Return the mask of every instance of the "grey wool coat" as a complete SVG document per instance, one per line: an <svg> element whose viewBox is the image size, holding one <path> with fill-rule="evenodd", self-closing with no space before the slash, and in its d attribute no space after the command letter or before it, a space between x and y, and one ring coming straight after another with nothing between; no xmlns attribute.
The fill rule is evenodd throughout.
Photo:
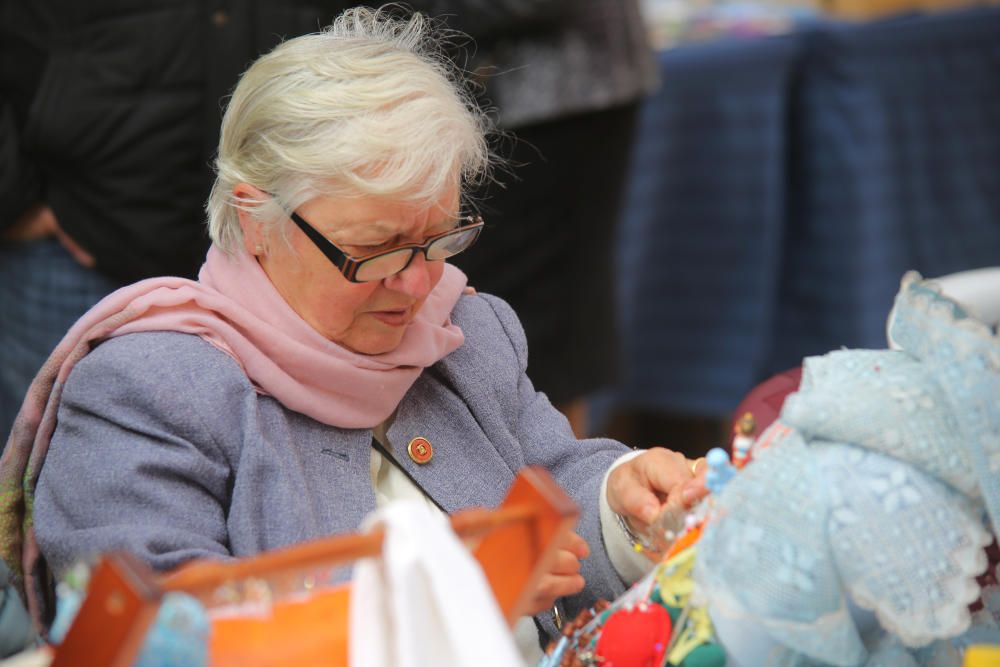
<svg viewBox="0 0 1000 667"><path fill-rule="evenodd" d="M333 428L284 407L274 397L260 395L235 360L197 336L172 331L129 334L106 341L78 363L66 382L55 433L38 483L34 513L40 549L57 575L77 560L113 549L127 549L161 571L200 557L241 557L319 537L355 530L376 505L370 474L371 430ZM387 437L397 451L414 437L423 436L434 444L434 459L420 467L403 454L395 459L449 512L473 506L497 506L519 467L543 465L582 508L579 530L593 552L581 565L588 588L562 603L570 617L599 597L613 598L624 590L602 544L597 498L604 472L628 448L608 439L576 440L562 417L526 376L527 353L523 331L513 311L502 300L482 294L462 296L451 317L466 335L464 344L420 376L401 402ZM550 634L555 630L547 617L539 619Z"/></svg>

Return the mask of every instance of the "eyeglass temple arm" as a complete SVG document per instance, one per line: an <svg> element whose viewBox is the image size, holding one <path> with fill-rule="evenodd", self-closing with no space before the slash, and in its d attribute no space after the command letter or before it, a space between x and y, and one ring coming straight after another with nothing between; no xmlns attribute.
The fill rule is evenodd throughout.
<svg viewBox="0 0 1000 667"><path fill-rule="evenodd" d="M290 218L310 239L323 253L332 262L346 274L348 273L345 268L349 258L314 228L310 225L296 213L293 211L288 213ZM353 273L353 268L349 273Z"/></svg>

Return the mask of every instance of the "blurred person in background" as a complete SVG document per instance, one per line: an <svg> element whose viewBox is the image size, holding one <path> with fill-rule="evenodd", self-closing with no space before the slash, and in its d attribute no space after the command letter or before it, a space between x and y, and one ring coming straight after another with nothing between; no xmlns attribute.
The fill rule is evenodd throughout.
<svg viewBox="0 0 1000 667"><path fill-rule="evenodd" d="M507 131L509 144L497 149L509 162L509 171L474 195L489 222L490 243L477 245L455 260L476 288L500 296L511 304L525 327L531 356L529 374L535 384L568 417L578 438L587 435L586 395L614 382L617 365L614 247L615 231L620 214L637 111L642 98L657 86L657 69L637 0L434 0L410 3L446 20L449 26L467 33L475 40L466 66L483 86L484 105L493 105L501 128Z"/></svg>
<svg viewBox="0 0 1000 667"><path fill-rule="evenodd" d="M252 59L276 45L282 37L314 31L350 4L297 0L209 2L174 0L82 3L56 0L0 0L0 324L0 432L4 441L33 376L73 322L92 305L118 287L138 279L164 275L194 277L210 244L204 227L203 208L213 181L211 166L225 97Z"/></svg>

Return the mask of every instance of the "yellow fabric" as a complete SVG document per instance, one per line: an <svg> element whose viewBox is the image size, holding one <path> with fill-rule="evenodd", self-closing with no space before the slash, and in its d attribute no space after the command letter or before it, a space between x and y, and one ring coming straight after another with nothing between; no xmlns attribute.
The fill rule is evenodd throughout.
<svg viewBox="0 0 1000 667"><path fill-rule="evenodd" d="M668 659L671 663L679 664L697 647L713 639L712 624L706 608L689 606L690 596L694 589L693 570L696 559L697 550L694 546L682 551L661 565L656 574L656 579L662 599L670 606L683 610L676 623L678 627L674 632L674 638L668 649Z"/></svg>
<svg viewBox="0 0 1000 667"><path fill-rule="evenodd" d="M995 667L1000 664L1000 646L990 645L972 645L966 651L964 662L964 667Z"/></svg>

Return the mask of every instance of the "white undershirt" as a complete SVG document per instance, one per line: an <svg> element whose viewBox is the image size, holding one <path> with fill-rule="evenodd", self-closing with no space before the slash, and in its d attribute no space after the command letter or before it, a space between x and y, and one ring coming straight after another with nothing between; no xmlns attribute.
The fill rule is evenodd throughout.
<svg viewBox="0 0 1000 667"><path fill-rule="evenodd" d="M631 584L651 569L653 564L640 554L636 553L615 519L614 513L608 505L606 498L607 475L618 465L639 454L641 452L629 452L621 457L611 466L602 483L599 502L602 531L605 546L612 564L624 582ZM371 448L370 471L377 507L380 508L394 500L411 499L420 499L436 509L436 505L392 462L386 461L378 450ZM531 617L522 617L513 630L516 643L526 665L535 666L543 655L539 646L537 629ZM374 438L389 452L394 451L387 437L387 431L393 417L373 429Z"/></svg>

